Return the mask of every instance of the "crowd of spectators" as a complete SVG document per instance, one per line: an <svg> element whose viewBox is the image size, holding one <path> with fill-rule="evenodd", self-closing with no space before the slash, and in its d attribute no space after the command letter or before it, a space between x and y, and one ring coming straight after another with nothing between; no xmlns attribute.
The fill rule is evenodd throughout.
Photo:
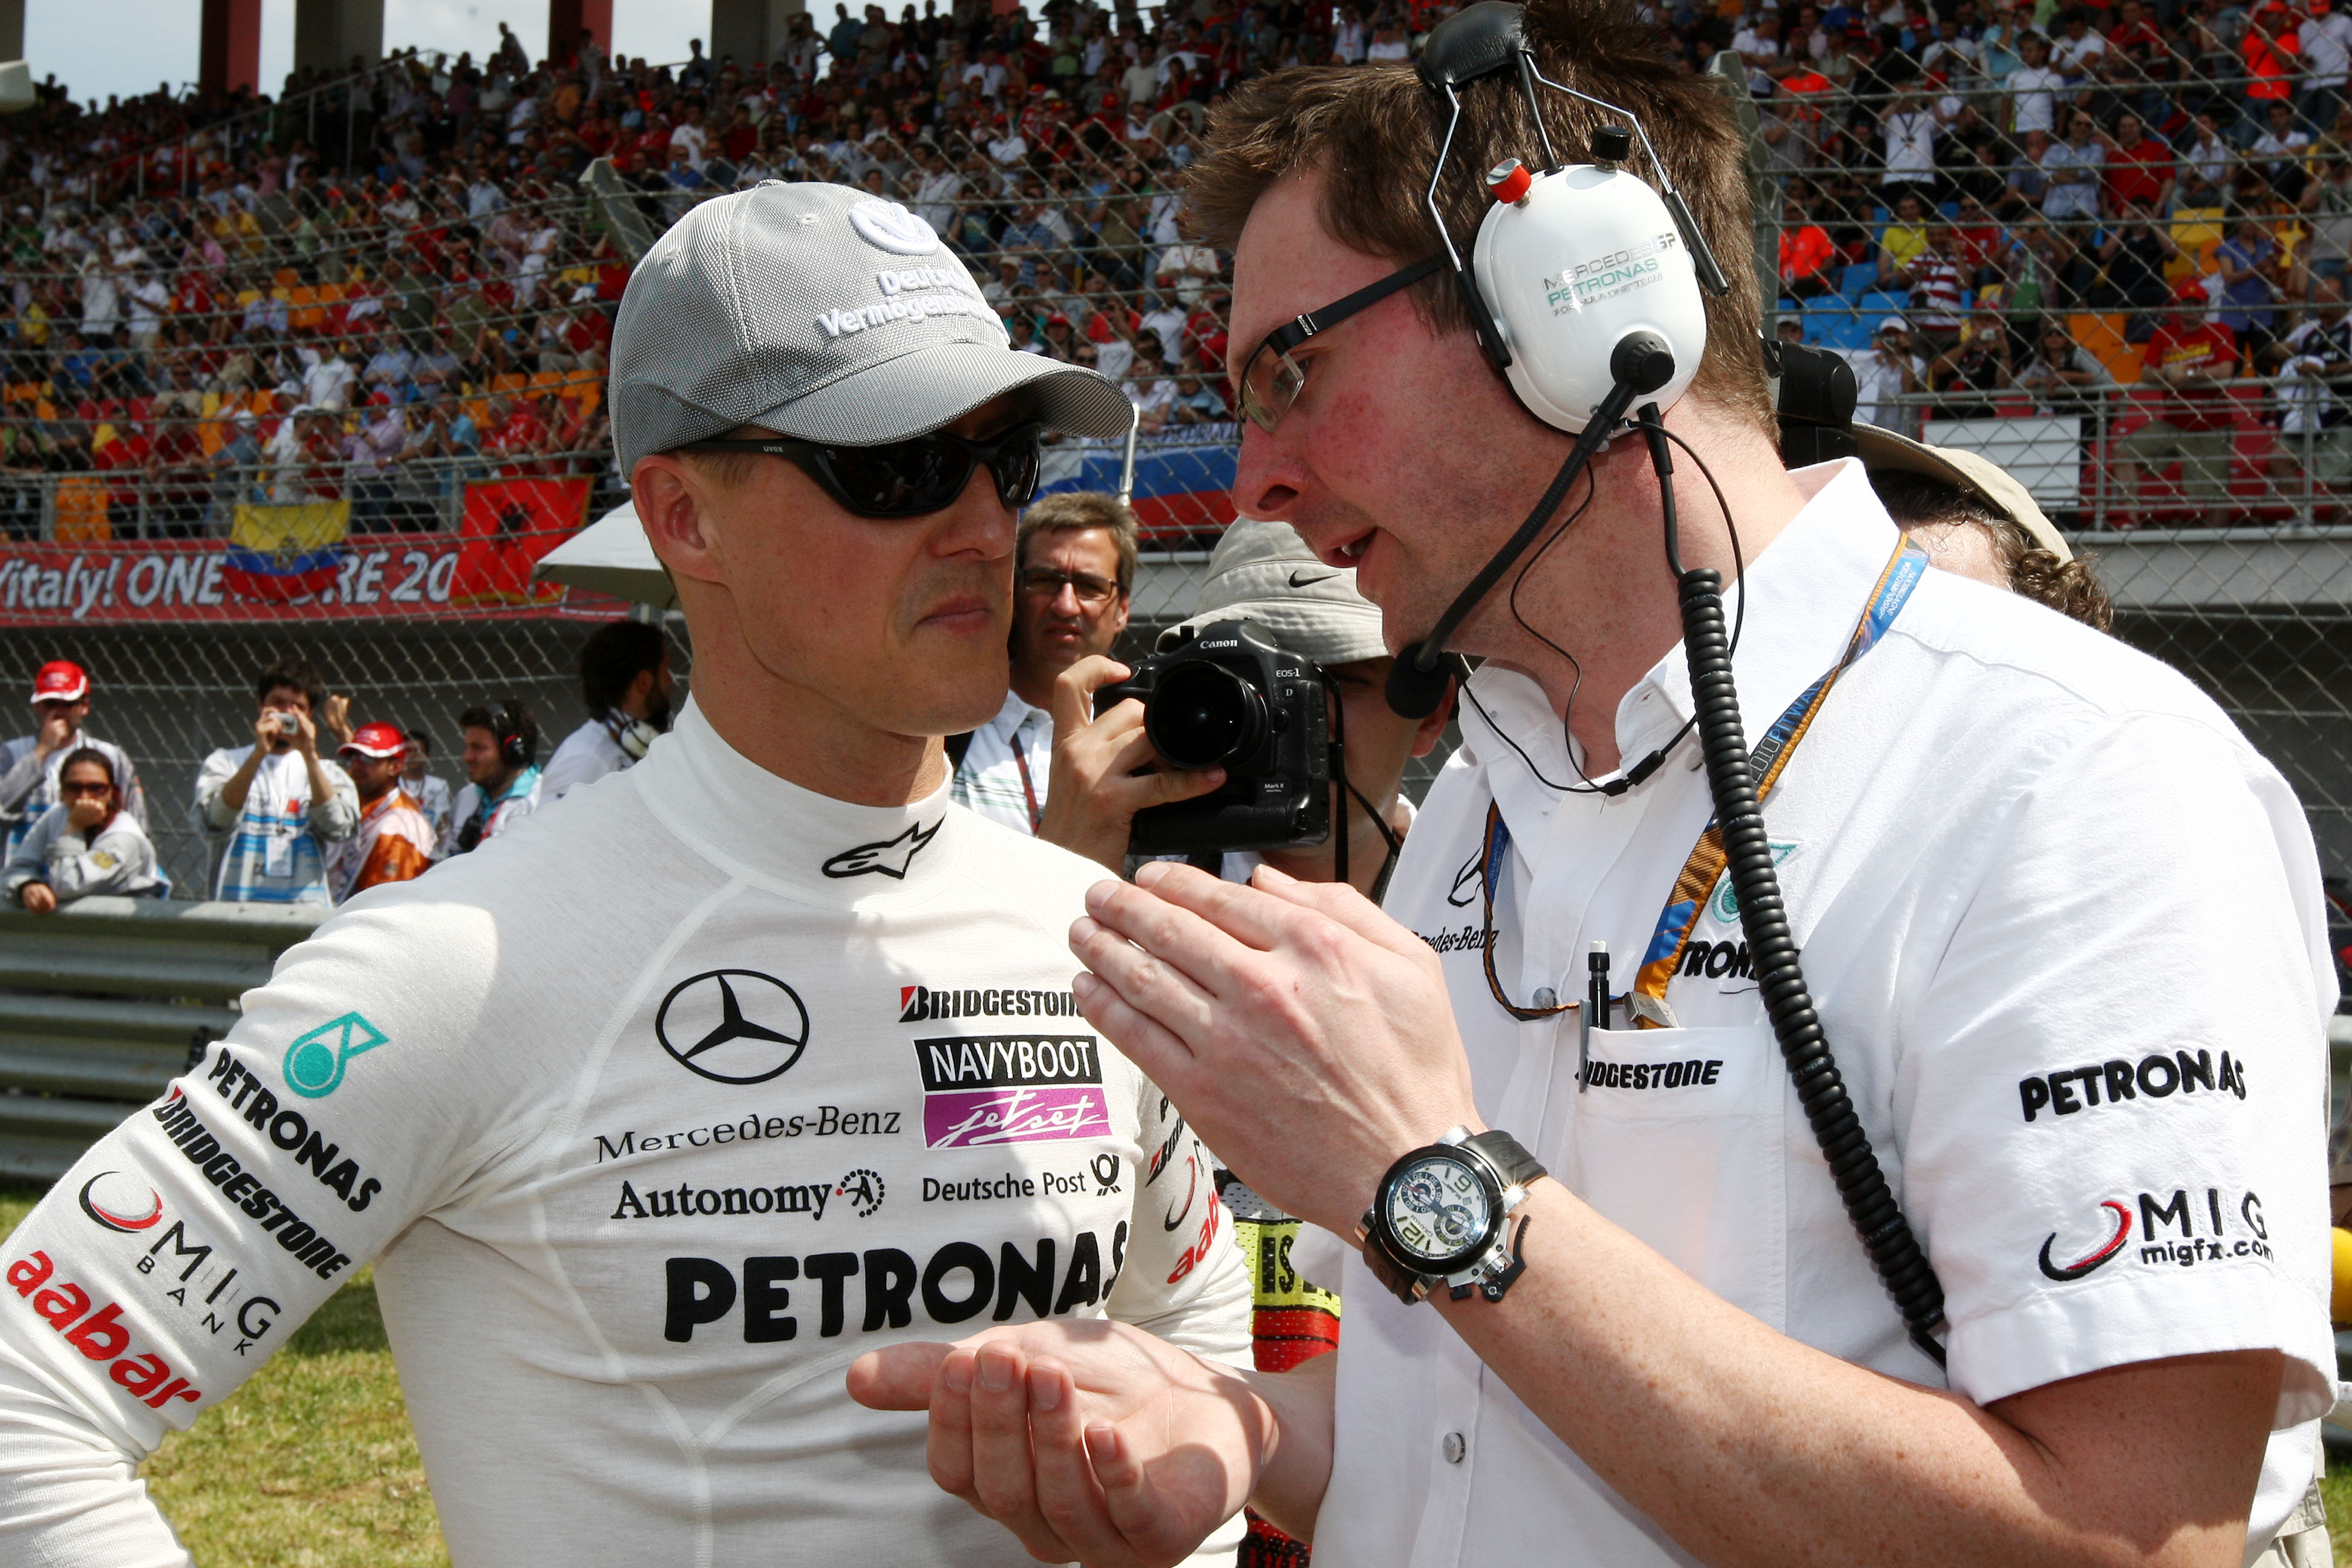
<svg viewBox="0 0 2352 1568"><path fill-rule="evenodd" d="M0 527L78 537L222 531L236 500L350 500L355 530L444 527L467 476L584 473L613 488L600 378L635 241L701 200L764 178L838 180L908 205L958 250L1024 350L1095 366L1129 388L1148 435L1230 440L1224 258L1182 232L1181 180L1212 107L1239 81L1288 65L1408 60L1449 5L1203 1L1141 11L1053 0L1034 12L927 1L796 16L772 61L609 59L589 41L535 63L510 31L488 59L400 53L339 75L289 77L279 98L153 96L81 106L50 83L37 110L0 123L0 220L13 281L0 300L0 473L70 475L72 486L0 485ZM1868 413L2047 412L2094 406L2100 384L2139 377L2163 311L2199 310L2231 334L2237 374L2286 382L2269 415L2336 424L2352 353L2336 304L2352 248L2352 20L2323 0L2056 6L2054 0L1886 0L1885 5L1652 3L1661 47L1686 68L1745 77L1779 185L1782 284L1803 333L1854 358ZM601 203L583 199L581 175L609 159Z"/></svg>
<svg viewBox="0 0 2352 1568"><path fill-rule="evenodd" d="M633 765L670 721L672 686L667 638L657 627L621 620L591 630L578 650L583 719L541 769L540 725L530 706L511 695L473 704L455 714L465 784L455 793L431 771L432 739L419 724L356 713L349 695L331 694L319 670L301 658L272 659L250 676L254 711L242 742L210 752L196 769L186 818L206 842L205 894L231 901L306 905L332 904L383 881L409 879L450 856L469 852L567 792ZM123 746L90 732L95 682L80 664L53 658L36 671L30 699L33 732L0 742L0 901L46 914L92 894L171 897L173 886L154 848L147 795Z"/></svg>

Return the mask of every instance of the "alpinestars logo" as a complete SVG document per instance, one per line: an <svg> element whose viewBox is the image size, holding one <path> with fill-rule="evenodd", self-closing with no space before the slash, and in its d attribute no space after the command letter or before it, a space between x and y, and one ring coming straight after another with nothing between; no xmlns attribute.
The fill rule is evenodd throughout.
<svg viewBox="0 0 2352 1568"><path fill-rule="evenodd" d="M2102 1243L2071 1262L2061 1265L2053 1262L2053 1248L2058 1238L2054 1230L2040 1247L2039 1261L2042 1272L2052 1280L2066 1282L2089 1275L2114 1258L2127 1243L2134 1215L2121 1202L2105 1199L2099 1206L2115 1219L2113 1233Z"/></svg>
<svg viewBox="0 0 2352 1568"><path fill-rule="evenodd" d="M858 846L832 856L823 863L822 871L826 877L838 879L874 873L902 880L908 873L914 857L930 843L945 822L945 816L927 828L913 824L892 840Z"/></svg>
<svg viewBox="0 0 2352 1568"><path fill-rule="evenodd" d="M163 1218L163 1207L158 1192L116 1172L106 1172L86 1183L79 1195L79 1205L89 1218L107 1229L123 1234L136 1234L153 1227Z"/></svg>

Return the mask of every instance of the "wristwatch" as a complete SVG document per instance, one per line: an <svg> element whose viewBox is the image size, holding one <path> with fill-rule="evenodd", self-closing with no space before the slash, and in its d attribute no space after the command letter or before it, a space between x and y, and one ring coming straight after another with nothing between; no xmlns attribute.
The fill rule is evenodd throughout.
<svg viewBox="0 0 2352 1568"><path fill-rule="evenodd" d="M1378 1185L1372 1205L1358 1223L1357 1235L1366 1264L1377 1279L1408 1305L1419 1302L1442 1282L1457 1300L1477 1290L1490 1302L1498 1301L1523 1269L1524 1220L1513 1235L1508 1217L1525 1200L1528 1185L1547 1173L1543 1166L1507 1132L1492 1131L1473 1136L1457 1125L1437 1142L1413 1150L1393 1163Z"/></svg>

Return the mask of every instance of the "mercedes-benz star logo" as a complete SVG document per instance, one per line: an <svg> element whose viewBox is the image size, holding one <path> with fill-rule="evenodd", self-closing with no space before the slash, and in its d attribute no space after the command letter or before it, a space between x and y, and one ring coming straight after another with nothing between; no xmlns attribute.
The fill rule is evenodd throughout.
<svg viewBox="0 0 2352 1568"><path fill-rule="evenodd" d="M656 1039L679 1064L698 1075L723 1083L751 1085L772 1079L793 1067L805 1047L809 1019L800 997L789 985L763 973L726 968L698 974L677 984L664 999L656 1020Z"/></svg>

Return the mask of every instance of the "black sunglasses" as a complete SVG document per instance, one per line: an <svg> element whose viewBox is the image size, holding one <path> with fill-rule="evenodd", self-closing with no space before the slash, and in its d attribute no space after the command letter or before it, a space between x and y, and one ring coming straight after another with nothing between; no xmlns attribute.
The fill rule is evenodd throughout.
<svg viewBox="0 0 2352 1568"><path fill-rule="evenodd" d="M986 466L1003 504L1017 509L1035 496L1042 463L1042 423L1032 420L984 439L967 438L942 428L903 441L876 446L845 446L784 438L708 440L688 444L679 450L755 453L787 458L814 479L835 502L855 515L875 519L911 518L944 510L961 494L976 467Z"/></svg>

